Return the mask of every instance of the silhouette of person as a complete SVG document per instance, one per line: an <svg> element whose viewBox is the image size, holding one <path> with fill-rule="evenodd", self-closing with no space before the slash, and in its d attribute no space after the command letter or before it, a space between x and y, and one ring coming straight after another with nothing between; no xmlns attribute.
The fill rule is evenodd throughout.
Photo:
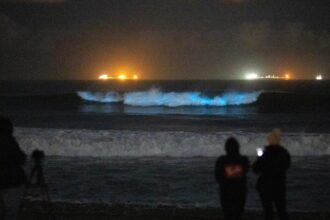
<svg viewBox="0 0 330 220"><path fill-rule="evenodd" d="M217 160L215 170L215 177L219 185L220 200L224 215L225 220L241 220L244 210L246 200L247 192L247 181L246 174L249 168L249 161L247 157L240 154L239 149L239 143L235 138L231 137L226 140L225 146L226 156L220 156Z"/></svg>
<svg viewBox="0 0 330 220"><path fill-rule="evenodd" d="M2 206L1 215L2 219L9 220L14 220L16 219L19 207L24 191L24 186L26 182L26 176L24 171L22 167L26 160L26 156L20 148L18 144L13 136L13 126L9 119L0 116L0 193Z"/></svg>
<svg viewBox="0 0 330 220"><path fill-rule="evenodd" d="M281 131L278 129L274 129L268 136L267 138L269 145L264 148L263 155L257 158L253 165L253 171L259 175L256 188L259 193L265 214L265 220L273 220L274 216L273 205L275 205L280 220L288 220L289 218L286 208L286 172L290 166L291 160L290 155L287 150L283 148L280 144L281 136Z"/></svg>

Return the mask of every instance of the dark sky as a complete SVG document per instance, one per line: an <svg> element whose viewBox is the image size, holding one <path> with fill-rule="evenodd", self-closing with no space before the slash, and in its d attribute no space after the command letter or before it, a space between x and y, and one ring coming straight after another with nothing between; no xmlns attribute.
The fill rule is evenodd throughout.
<svg viewBox="0 0 330 220"><path fill-rule="evenodd" d="M325 0L174 0L0 0L0 79L94 79L101 71L115 72L122 69L132 73L138 73L142 78L151 79L236 79L242 77L246 71L281 74L287 72L299 78L312 78L318 72L330 77L330 7Z"/></svg>

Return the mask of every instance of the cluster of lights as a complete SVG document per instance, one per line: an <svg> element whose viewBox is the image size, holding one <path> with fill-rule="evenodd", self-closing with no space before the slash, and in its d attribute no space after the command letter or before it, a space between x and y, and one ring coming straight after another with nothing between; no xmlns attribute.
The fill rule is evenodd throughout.
<svg viewBox="0 0 330 220"><path fill-rule="evenodd" d="M136 80L138 79L138 75L134 75L131 77L129 77L125 74L121 74L116 77L109 76L108 74L102 74L97 78L100 80L110 80L117 79L122 81L126 80L130 80L131 79Z"/></svg>
<svg viewBox="0 0 330 220"><path fill-rule="evenodd" d="M278 76L274 75L270 75L260 76L256 73L254 72L250 72L252 73L247 73L245 76L246 79L249 80L264 79L283 79L287 80L291 79L291 76L289 74L285 74L285 76L283 77Z"/></svg>
<svg viewBox="0 0 330 220"><path fill-rule="evenodd" d="M98 78L98 79L102 80L106 80L111 79L113 78L111 77L106 74L101 74Z"/></svg>
<svg viewBox="0 0 330 220"><path fill-rule="evenodd" d="M250 72L246 74L245 77L246 80L250 80L265 79L272 79L285 80L289 80L291 79L291 75L289 74L285 74L284 76L270 75L259 76L257 73L253 72ZM317 80L323 80L323 78L322 74L317 74L315 78Z"/></svg>
<svg viewBox="0 0 330 220"><path fill-rule="evenodd" d="M323 78L321 74L319 74L314 78L317 80L323 80Z"/></svg>
<svg viewBox="0 0 330 220"><path fill-rule="evenodd" d="M251 72L252 73L247 73L245 77L247 80L254 80L259 78L259 77L257 73Z"/></svg>

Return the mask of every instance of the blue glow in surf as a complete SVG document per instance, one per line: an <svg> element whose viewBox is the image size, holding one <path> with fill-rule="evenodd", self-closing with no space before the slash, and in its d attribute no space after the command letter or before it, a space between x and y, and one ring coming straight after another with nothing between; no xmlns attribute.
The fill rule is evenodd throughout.
<svg viewBox="0 0 330 220"><path fill-rule="evenodd" d="M254 92L227 92L217 96L211 97L206 96L199 92L163 92L157 89L152 89L147 91L134 92L130 92L122 94L115 92L99 93L101 92L91 92L87 91L83 92L78 92L78 94L83 100L91 101L107 103L122 102L127 105L136 106L165 106L169 107L188 106L219 106L238 105L249 104L255 102L261 93L260 91Z"/></svg>
<svg viewBox="0 0 330 220"><path fill-rule="evenodd" d="M85 91L81 91L77 93L79 97L83 99L83 100L96 102L111 103L118 102L122 101L122 98L120 94L116 92L95 92Z"/></svg>

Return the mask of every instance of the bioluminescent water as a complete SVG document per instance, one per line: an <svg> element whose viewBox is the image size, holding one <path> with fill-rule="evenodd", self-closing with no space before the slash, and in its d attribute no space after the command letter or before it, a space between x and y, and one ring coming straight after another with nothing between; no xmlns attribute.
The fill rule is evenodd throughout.
<svg viewBox="0 0 330 220"><path fill-rule="evenodd" d="M111 103L122 102L127 105L136 106L165 106L169 107L188 106L220 106L239 105L250 104L256 101L258 97L261 93L260 91L252 92L238 92L240 91L225 92L222 94L211 97L204 95L200 92L196 91L192 92L163 92L157 89L151 89L146 91L132 92L128 92L121 94L117 92L112 91L108 92L101 92L79 91L78 94L82 99L89 101L99 102L106 103Z"/></svg>
<svg viewBox="0 0 330 220"><path fill-rule="evenodd" d="M300 210L327 211L330 203L329 179L330 135L329 99L330 89L329 82L299 81L157 81L95 82L91 81L11 82L0 81L0 114L8 116L13 120L15 127L15 135L22 149L29 154L36 148L43 150L46 154L45 172L52 200L57 201L115 203L132 203L136 204L204 207L219 206L217 187L213 174L216 157L224 154L224 143L228 137L233 136L237 138L241 146L242 154L248 155L251 161L255 160L257 148L265 146L268 132L274 128L279 128L283 131L282 143L293 156L293 162L288 174L288 210ZM249 187L247 209L262 209L255 187L256 178L251 171L248 175Z"/></svg>

